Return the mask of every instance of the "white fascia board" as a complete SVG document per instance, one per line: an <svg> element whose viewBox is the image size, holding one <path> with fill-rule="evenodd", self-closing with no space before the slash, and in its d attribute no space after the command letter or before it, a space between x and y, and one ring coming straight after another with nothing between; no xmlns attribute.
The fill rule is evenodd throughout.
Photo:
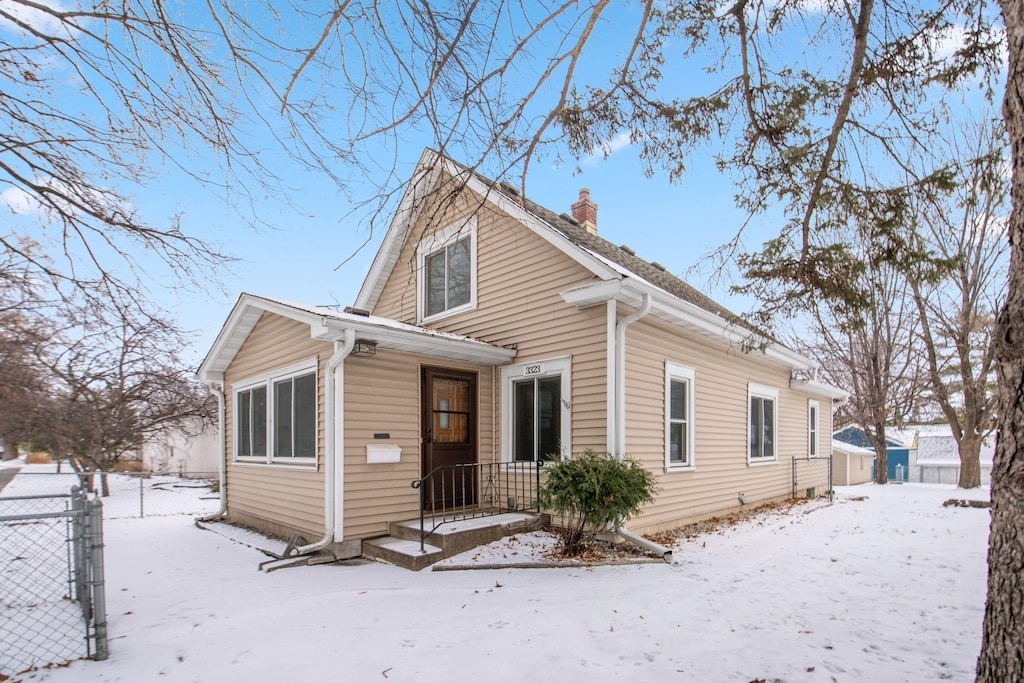
<svg viewBox="0 0 1024 683"><path fill-rule="evenodd" d="M765 342L765 348L760 352L766 359L791 369L808 370L815 368L816 364L810 359L771 340L766 339L692 303L683 300L640 278L626 278L617 300L633 307L639 307L643 294L649 294L653 301L653 315L716 340L741 347L750 345L751 337Z"/></svg>
<svg viewBox="0 0 1024 683"><path fill-rule="evenodd" d="M565 302L578 308L583 308L613 300L619 294L622 284L621 279L612 279L587 282L583 284L571 287L559 293L561 297Z"/></svg>
<svg viewBox="0 0 1024 683"><path fill-rule="evenodd" d="M515 356L516 350L492 345L485 342L466 339L460 339L428 332L397 329L349 320L344 321L324 319L325 333L321 338L327 340L339 340L345 329L352 329L358 338L374 341L382 348L493 365L509 363Z"/></svg>
<svg viewBox="0 0 1024 683"><path fill-rule="evenodd" d="M791 388L799 390L809 394L826 398L836 401L845 402L849 397L849 392L816 380L798 379L791 379L790 384Z"/></svg>
<svg viewBox="0 0 1024 683"><path fill-rule="evenodd" d="M375 306L398 260L410 229L415 223L423 204L422 200L434 186L439 175L440 167L437 153L427 148L423 153L389 226L388 230L354 302L355 307L370 310Z"/></svg>
<svg viewBox="0 0 1024 683"><path fill-rule="evenodd" d="M244 293L239 297L211 347L196 373L197 379L216 381L223 379L223 373L260 318L267 305L271 303ZM292 308L280 314L290 317L294 317Z"/></svg>

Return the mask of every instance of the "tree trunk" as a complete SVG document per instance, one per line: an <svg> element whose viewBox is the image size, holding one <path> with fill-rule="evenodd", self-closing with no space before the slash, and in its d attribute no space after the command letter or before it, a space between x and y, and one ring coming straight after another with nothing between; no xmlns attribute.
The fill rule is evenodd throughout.
<svg viewBox="0 0 1024 683"><path fill-rule="evenodd" d="M875 484L888 484L887 440L884 435L884 425L879 431L877 427L874 438L869 432L867 435L875 451L875 461L876 465L875 480Z"/></svg>
<svg viewBox="0 0 1024 683"><path fill-rule="evenodd" d="M958 449L960 464L960 470L958 484L960 488L973 488L981 486L980 449L982 440L980 436L965 434L958 444Z"/></svg>
<svg viewBox="0 0 1024 683"><path fill-rule="evenodd" d="M105 470L100 473L100 493L101 497L108 497L110 494L108 478L108 474Z"/></svg>
<svg viewBox="0 0 1024 683"><path fill-rule="evenodd" d="M992 500L988 561L988 595L983 626L983 641L977 667L977 681L987 683L1024 681L1024 584L1024 534L1019 530L1024 514L1024 3L1019 0L1001 0L1008 45L1008 78L1003 110L1011 148L1012 172L1011 213L1007 228L1010 244L1009 280L1007 298L996 324L996 364L1000 400L999 425L992 474L991 496Z"/></svg>
<svg viewBox="0 0 1024 683"><path fill-rule="evenodd" d="M2 440L2 444L4 449L2 460L12 460L18 458L19 454L16 440L8 437L4 436Z"/></svg>

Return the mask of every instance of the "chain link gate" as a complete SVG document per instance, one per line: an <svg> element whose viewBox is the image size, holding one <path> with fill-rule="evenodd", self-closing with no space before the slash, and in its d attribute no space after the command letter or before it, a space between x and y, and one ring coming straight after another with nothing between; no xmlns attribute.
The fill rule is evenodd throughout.
<svg viewBox="0 0 1024 683"><path fill-rule="evenodd" d="M102 505L99 499L75 487L70 494L0 497L0 677L9 676L48 664L89 657L100 660L108 657L103 554Z"/></svg>

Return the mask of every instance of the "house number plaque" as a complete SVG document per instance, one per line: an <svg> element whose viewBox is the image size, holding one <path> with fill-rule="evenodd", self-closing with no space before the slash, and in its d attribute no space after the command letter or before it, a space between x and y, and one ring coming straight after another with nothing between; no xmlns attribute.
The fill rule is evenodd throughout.
<svg viewBox="0 0 1024 683"><path fill-rule="evenodd" d="M525 366L524 371L524 375L532 375L541 374L543 371L542 365L537 364L535 365L529 365Z"/></svg>

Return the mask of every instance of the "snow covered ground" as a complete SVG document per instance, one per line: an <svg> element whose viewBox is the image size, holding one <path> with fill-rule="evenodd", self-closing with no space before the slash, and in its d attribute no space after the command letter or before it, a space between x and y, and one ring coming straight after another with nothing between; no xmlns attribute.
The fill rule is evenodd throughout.
<svg viewBox="0 0 1024 683"><path fill-rule="evenodd" d="M258 572L264 554L197 527L183 515L106 522L108 604L111 658L105 662L77 661L64 668L44 669L14 677L25 681L380 681L665 680L688 681L972 681L983 615L989 513L986 509L941 507L948 497L987 497L987 490L963 492L948 485L866 485L839 489L835 505L796 507L677 544L673 563L578 568L410 572L382 564L362 562ZM526 535L474 555L499 558L546 542Z"/></svg>

